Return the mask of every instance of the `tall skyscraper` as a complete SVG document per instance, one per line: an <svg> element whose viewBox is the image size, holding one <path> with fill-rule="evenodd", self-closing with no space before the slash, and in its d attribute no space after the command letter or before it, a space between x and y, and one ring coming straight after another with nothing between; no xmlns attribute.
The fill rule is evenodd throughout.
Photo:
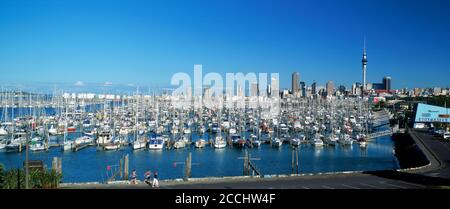
<svg viewBox="0 0 450 209"><path fill-rule="evenodd" d="M299 86L300 75L299 72L294 72L292 75L292 94L295 96L297 96L299 92L300 89Z"/></svg>
<svg viewBox="0 0 450 209"><path fill-rule="evenodd" d="M252 83L251 86L251 95L249 96L255 97L253 96L258 96L258 84L256 83Z"/></svg>
<svg viewBox="0 0 450 209"><path fill-rule="evenodd" d="M316 93L317 95L316 86L316 82L314 81L311 86L311 94L315 95Z"/></svg>
<svg viewBox="0 0 450 209"><path fill-rule="evenodd" d="M302 97L306 97L306 86L305 82L301 81L300 84L300 96Z"/></svg>
<svg viewBox="0 0 450 209"><path fill-rule="evenodd" d="M364 44L363 55L362 62L363 78L363 90L366 90L366 73L367 57L366 50L365 41L365 37L364 39Z"/></svg>
<svg viewBox="0 0 450 209"><path fill-rule="evenodd" d="M342 85L340 85L339 88L339 92L342 94L344 94L346 90L346 87Z"/></svg>
<svg viewBox="0 0 450 209"><path fill-rule="evenodd" d="M326 84L326 95L328 96L332 96L334 92L333 93L334 87L333 81L328 81Z"/></svg>
<svg viewBox="0 0 450 209"><path fill-rule="evenodd" d="M275 77L271 77L271 93L272 97L273 95L277 96L279 93L279 86L278 79Z"/></svg>
<svg viewBox="0 0 450 209"><path fill-rule="evenodd" d="M390 91L391 89L391 77L387 76L385 78L384 76L382 83L383 81L383 85L384 89Z"/></svg>

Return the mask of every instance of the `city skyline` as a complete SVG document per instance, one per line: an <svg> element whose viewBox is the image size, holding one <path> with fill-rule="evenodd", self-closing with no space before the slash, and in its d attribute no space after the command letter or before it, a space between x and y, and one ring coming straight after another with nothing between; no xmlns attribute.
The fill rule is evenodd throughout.
<svg viewBox="0 0 450 209"><path fill-rule="evenodd" d="M192 5L177 1L170 5L157 1L148 2L140 1L125 2L121 1L102 2L80 1L42 1L38 2L0 1L0 74L0 83L4 85L14 83L25 84L42 82L47 83L82 84L111 82L115 84L142 86L169 86L171 76L178 72L191 73L193 64L202 64L206 72L232 73L241 72L251 72L280 73L280 89L291 89L291 72L299 72L302 80L308 87L315 81L318 86L324 86L328 80L333 80L336 85L343 85L350 88L353 83L361 81L361 54L364 46L363 41L365 36L367 53L370 61L367 66L367 83L374 83L388 75L394 79L392 89L421 87L448 86L448 80L443 76L450 67L449 55L450 51L450 32L448 28L450 16L444 9L449 2L402 1L358 2L349 1L325 2L280 1L275 3L270 1L246 1L239 3L196 1ZM427 72L425 77L418 72Z"/></svg>

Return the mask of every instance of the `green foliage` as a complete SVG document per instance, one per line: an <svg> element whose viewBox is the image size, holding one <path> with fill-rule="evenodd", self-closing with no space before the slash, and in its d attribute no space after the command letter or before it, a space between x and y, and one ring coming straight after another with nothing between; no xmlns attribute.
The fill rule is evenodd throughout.
<svg viewBox="0 0 450 209"><path fill-rule="evenodd" d="M410 97L402 98L406 101L418 101L431 105L439 106L444 107L446 104L448 109L449 106L450 108L450 97L441 95L439 96L420 97Z"/></svg>
<svg viewBox="0 0 450 209"><path fill-rule="evenodd" d="M4 165L0 163L0 188L3 188L4 178L5 176Z"/></svg>
<svg viewBox="0 0 450 209"><path fill-rule="evenodd" d="M38 170L30 170L29 183L30 188L38 189L42 188L43 189L49 189L56 188L61 181L62 175L53 170L46 170L42 171ZM21 189L25 188L25 173L21 168L20 170L16 169L12 169L6 172L6 173L4 182L2 186L5 189L18 189L18 180L20 183L20 187ZM18 172L20 173L18 178Z"/></svg>
<svg viewBox="0 0 450 209"><path fill-rule="evenodd" d="M3 185L4 190L5 189L18 189L20 184L20 188L25 188L25 174L22 170L16 169L11 169L5 173L5 177ZM18 176L19 174L19 178Z"/></svg>

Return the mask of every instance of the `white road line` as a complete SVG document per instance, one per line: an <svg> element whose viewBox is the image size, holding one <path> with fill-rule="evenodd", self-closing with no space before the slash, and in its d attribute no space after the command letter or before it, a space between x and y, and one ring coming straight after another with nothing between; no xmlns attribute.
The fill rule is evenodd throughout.
<svg viewBox="0 0 450 209"><path fill-rule="evenodd" d="M329 187L329 186L324 185L321 187L328 189L335 189L333 187Z"/></svg>
<svg viewBox="0 0 450 209"><path fill-rule="evenodd" d="M410 182L408 182L400 181L395 183L398 183L405 184L417 187L426 188L426 186L418 184L408 183Z"/></svg>
<svg viewBox="0 0 450 209"><path fill-rule="evenodd" d="M380 181L381 184L383 184L395 187L403 189L408 189L406 187L402 187L402 186L392 184L384 182L385 181Z"/></svg>
<svg viewBox="0 0 450 209"><path fill-rule="evenodd" d="M342 184L342 186L347 187L353 189L360 189L360 188L348 185L344 184Z"/></svg>
<svg viewBox="0 0 450 209"><path fill-rule="evenodd" d="M303 186L301 187L304 189L311 189L309 187Z"/></svg>
<svg viewBox="0 0 450 209"><path fill-rule="evenodd" d="M367 186L378 189L382 189L383 188L372 185L364 183L359 183L362 185Z"/></svg>

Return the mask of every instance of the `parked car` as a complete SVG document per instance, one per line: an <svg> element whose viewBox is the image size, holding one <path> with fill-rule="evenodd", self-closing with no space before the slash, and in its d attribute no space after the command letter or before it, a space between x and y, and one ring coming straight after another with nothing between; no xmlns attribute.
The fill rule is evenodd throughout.
<svg viewBox="0 0 450 209"><path fill-rule="evenodd" d="M444 139L450 139L450 132L448 131L447 131L443 133L442 136Z"/></svg>

